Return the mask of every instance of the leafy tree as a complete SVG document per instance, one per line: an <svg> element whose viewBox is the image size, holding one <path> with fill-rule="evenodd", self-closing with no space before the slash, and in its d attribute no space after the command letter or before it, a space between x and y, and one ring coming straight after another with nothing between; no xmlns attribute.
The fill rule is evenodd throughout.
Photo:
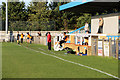
<svg viewBox="0 0 120 80"><path fill-rule="evenodd" d="M27 10L25 8L25 3L23 2L8 2L8 20L11 21L26 21L27 19ZM6 5L3 1L2 5L3 3L2 10L2 15L3 13L2 17L4 21L6 18Z"/></svg>
<svg viewBox="0 0 120 80"><path fill-rule="evenodd" d="M33 23L36 21L37 22L38 26L37 24L36 29L39 28L39 30L47 30L46 26L47 28L48 25L46 24L49 24L49 18L50 10L48 10L48 7L46 2L31 2L30 6L28 8L28 13L29 13L28 17L28 21L33 21L32 25L31 26L35 25L36 23Z"/></svg>
<svg viewBox="0 0 120 80"><path fill-rule="evenodd" d="M29 15L27 14L27 10L25 9L25 3L24 2L8 2L8 21L9 23L8 23L9 28L8 28L9 30L14 30L14 28L18 28L18 27L16 27L17 25L15 25L13 24L14 21L26 21L27 20L27 16ZM4 5L2 6L2 19L4 21L6 20L6 3L4 3L4 2L2 3ZM15 27L13 28L13 27ZM5 25L4 26L5 26ZM14 26L13 26L14 25ZM25 27L25 26L24 26Z"/></svg>
<svg viewBox="0 0 120 80"><path fill-rule="evenodd" d="M89 14L84 14L86 13L82 14L81 15L77 20L77 26L78 28L84 26L87 21L90 25L91 21L91 15Z"/></svg>
<svg viewBox="0 0 120 80"><path fill-rule="evenodd" d="M12 21L12 23L9 23L10 28L9 27L9 31L10 29L14 30L33 30L31 31L38 30L44 30L42 31L49 30L64 30L75 29L85 25L85 21L86 22L90 23L90 16L92 15L88 14L79 13L81 14L75 14L74 12L60 11L59 10L59 6L60 6L67 3L68 2L51 2L51 4L49 4L49 7L47 2L34 2L32 1L26 9L25 4L24 2L9 2L8 5L8 14L9 22ZM3 3L2 12L3 16L2 19L5 20L5 5L6 7L5 3ZM23 22L24 21L26 22Z"/></svg>
<svg viewBox="0 0 120 80"><path fill-rule="evenodd" d="M64 30L73 29L75 24L76 24L76 18L75 14L71 12L59 11L59 6L67 3L65 2L58 2L60 3L56 2L58 3L54 2L51 4L50 5L51 10L52 9L51 13L50 18L51 16L51 19L55 21L55 30ZM55 4L55 5L54 6L54 4ZM57 5L56 6L56 4L57 4ZM52 5L52 8L51 7Z"/></svg>

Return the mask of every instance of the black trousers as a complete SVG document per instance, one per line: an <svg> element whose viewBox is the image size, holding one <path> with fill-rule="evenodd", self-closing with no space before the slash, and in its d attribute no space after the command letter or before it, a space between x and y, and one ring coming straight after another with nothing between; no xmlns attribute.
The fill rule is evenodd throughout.
<svg viewBox="0 0 120 80"><path fill-rule="evenodd" d="M51 50L51 42L48 42L48 50Z"/></svg>
<svg viewBox="0 0 120 80"><path fill-rule="evenodd" d="M103 33L103 26L100 26L98 30L98 33Z"/></svg>
<svg viewBox="0 0 120 80"><path fill-rule="evenodd" d="M63 40L60 41L60 45L62 48L62 43L63 43L67 42Z"/></svg>
<svg viewBox="0 0 120 80"><path fill-rule="evenodd" d="M21 43L23 43L23 38L21 38Z"/></svg>

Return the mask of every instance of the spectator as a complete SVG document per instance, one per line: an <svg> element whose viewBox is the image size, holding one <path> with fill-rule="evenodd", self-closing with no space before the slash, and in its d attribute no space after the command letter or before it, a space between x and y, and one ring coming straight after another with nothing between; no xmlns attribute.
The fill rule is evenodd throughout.
<svg viewBox="0 0 120 80"><path fill-rule="evenodd" d="M46 37L48 33L47 31L46 35Z"/></svg>
<svg viewBox="0 0 120 80"><path fill-rule="evenodd" d="M102 17L100 18L99 19L99 26L98 33L103 33L103 28L104 22Z"/></svg>
<svg viewBox="0 0 120 80"><path fill-rule="evenodd" d="M41 36L41 32L39 31L38 33L38 37L40 37Z"/></svg>
<svg viewBox="0 0 120 80"><path fill-rule="evenodd" d="M47 40L48 46L48 50L51 50L51 36L49 31L47 34Z"/></svg>
<svg viewBox="0 0 120 80"><path fill-rule="evenodd" d="M87 21L85 24L84 31L85 29L85 33L88 32L89 32L89 26Z"/></svg>

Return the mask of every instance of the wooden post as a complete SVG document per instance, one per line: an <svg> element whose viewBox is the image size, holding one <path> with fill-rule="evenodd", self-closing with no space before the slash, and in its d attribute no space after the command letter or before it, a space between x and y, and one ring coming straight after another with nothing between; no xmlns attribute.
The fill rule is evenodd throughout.
<svg viewBox="0 0 120 80"><path fill-rule="evenodd" d="M104 58L104 37L102 40L102 54Z"/></svg>
<svg viewBox="0 0 120 80"><path fill-rule="evenodd" d="M95 56L98 54L98 37L96 36L92 36L91 39L91 54ZM96 49L95 47L96 45Z"/></svg>
<svg viewBox="0 0 120 80"><path fill-rule="evenodd" d="M26 35L25 37L25 43L26 41Z"/></svg>
<svg viewBox="0 0 120 80"><path fill-rule="evenodd" d="M96 39L96 56L98 56L98 36Z"/></svg>
<svg viewBox="0 0 120 80"><path fill-rule="evenodd" d="M71 34L70 39L71 43L75 43L75 38L74 37L76 36L72 35Z"/></svg>
<svg viewBox="0 0 120 80"><path fill-rule="evenodd" d="M93 55L91 53L91 47L89 45L87 50L88 52L88 56L89 56Z"/></svg>
<svg viewBox="0 0 120 80"><path fill-rule="evenodd" d="M111 44L112 46L111 42L111 38L109 38L109 57L113 56L112 55L112 47Z"/></svg>
<svg viewBox="0 0 120 80"><path fill-rule="evenodd" d="M118 50L119 52L118 47L118 37L116 40L116 59L118 59Z"/></svg>
<svg viewBox="0 0 120 80"><path fill-rule="evenodd" d="M34 36L34 45L36 42L36 36Z"/></svg>
<svg viewBox="0 0 120 80"><path fill-rule="evenodd" d="M41 36L37 37L39 38L39 43L40 45L40 40Z"/></svg>

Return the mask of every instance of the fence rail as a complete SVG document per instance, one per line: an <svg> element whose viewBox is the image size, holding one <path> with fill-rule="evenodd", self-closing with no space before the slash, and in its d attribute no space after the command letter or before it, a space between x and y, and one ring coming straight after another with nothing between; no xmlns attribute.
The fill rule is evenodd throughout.
<svg viewBox="0 0 120 80"><path fill-rule="evenodd" d="M111 40L111 38L107 39L109 40L103 39L98 40L100 39L92 39L92 47L91 45L92 54L90 55L94 55L106 57L112 57L117 59L120 58L119 54L120 56L120 40L119 39Z"/></svg>

